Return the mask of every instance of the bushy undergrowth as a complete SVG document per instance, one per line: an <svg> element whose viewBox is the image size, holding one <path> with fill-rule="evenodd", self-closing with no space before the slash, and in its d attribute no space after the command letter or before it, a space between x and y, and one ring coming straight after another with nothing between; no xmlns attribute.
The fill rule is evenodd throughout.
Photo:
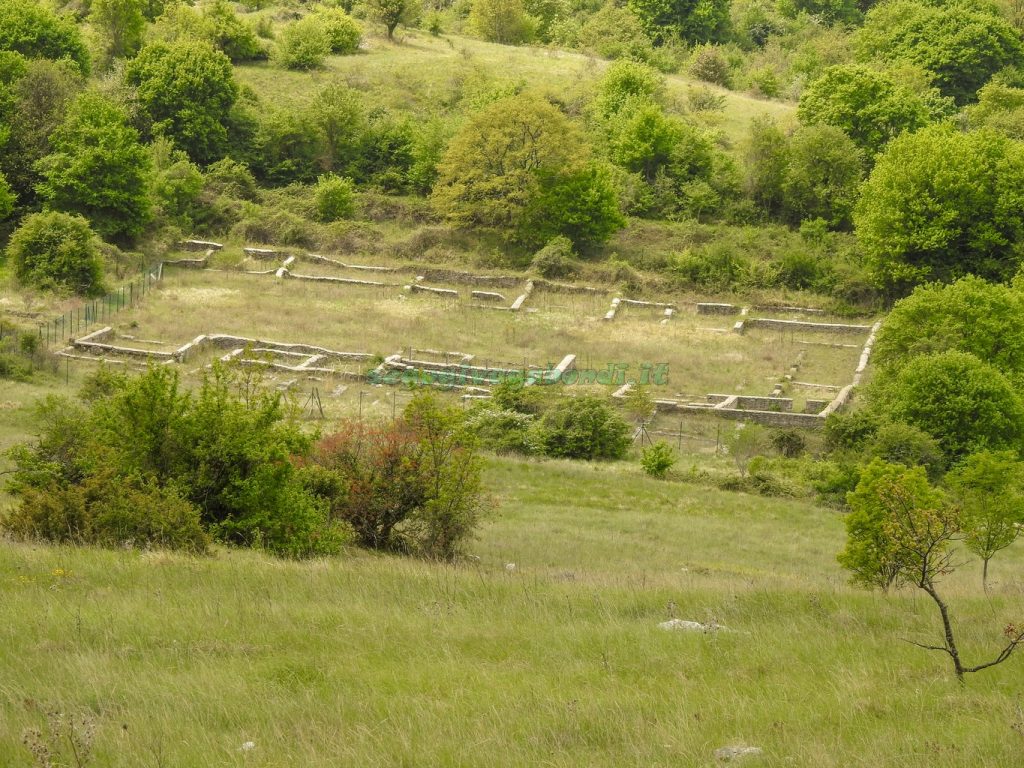
<svg viewBox="0 0 1024 768"><path fill-rule="evenodd" d="M472 534L485 505L475 441L465 427L461 410L442 406L430 395L417 396L395 424L375 426L349 422L338 433L319 441L292 418L280 395L266 393L259 378L216 365L195 392L183 390L176 374L158 367L135 379L102 371L88 380L77 400L51 397L39 409L39 441L12 449L15 470L7 488L19 502L0 527L14 537L84 544L165 548L201 553L214 541L231 545L263 548L281 556L304 557L337 553L345 542L439 559L453 559Z"/></svg>

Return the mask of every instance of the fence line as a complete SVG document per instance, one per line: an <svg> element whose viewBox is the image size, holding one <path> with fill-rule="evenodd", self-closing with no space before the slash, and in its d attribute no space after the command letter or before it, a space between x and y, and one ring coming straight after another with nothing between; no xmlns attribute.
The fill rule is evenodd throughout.
<svg viewBox="0 0 1024 768"><path fill-rule="evenodd" d="M122 310L134 308L152 289L153 285L162 280L162 263L154 270L146 269L137 277L113 291L101 297L93 299L51 320L38 325L39 341L47 347L81 334L92 326L105 322Z"/></svg>

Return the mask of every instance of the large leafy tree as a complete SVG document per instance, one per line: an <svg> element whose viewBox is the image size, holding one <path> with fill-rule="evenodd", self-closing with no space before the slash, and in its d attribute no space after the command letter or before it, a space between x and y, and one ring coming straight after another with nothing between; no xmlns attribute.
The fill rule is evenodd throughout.
<svg viewBox="0 0 1024 768"><path fill-rule="evenodd" d="M468 20L468 25L473 32L488 41L513 45L529 42L534 36L538 21L527 14L522 0L474 0Z"/></svg>
<svg viewBox="0 0 1024 768"><path fill-rule="evenodd" d="M76 67L68 61L37 60L28 62L7 89L6 99L0 88L0 111L7 113L6 142L0 155L0 168L18 197L21 205L29 206L37 201L35 186L40 178L35 164L51 151L50 138L63 120L67 108L84 83ZM0 134L6 132L0 126Z"/></svg>
<svg viewBox="0 0 1024 768"><path fill-rule="evenodd" d="M976 277L965 277L949 285L935 284L920 286L909 296L896 303L882 327L873 350L872 362L881 373L895 373L915 356L953 350L972 354L1019 382L1024 372L1024 324L1019 321L1024 315L1024 293L1002 284L992 283Z"/></svg>
<svg viewBox="0 0 1024 768"><path fill-rule="evenodd" d="M976 92L999 70L1024 63L1024 44L1019 33L993 6L962 0L945 3L920 3L913 0L890 0L870 10L856 40L858 54L863 61L880 60L895 64L907 62L920 66L932 75L934 84L947 96L951 96L961 105L974 100Z"/></svg>
<svg viewBox="0 0 1024 768"><path fill-rule="evenodd" d="M16 196L2 173L0 173L0 223L7 219L13 211L16 200Z"/></svg>
<svg viewBox="0 0 1024 768"><path fill-rule="evenodd" d="M577 248L585 248L604 241L626 224L620 210L617 191L608 168L597 164L587 165L551 175L542 180L540 191L527 207L521 239L531 244L542 244L559 235L567 236Z"/></svg>
<svg viewBox="0 0 1024 768"><path fill-rule="evenodd" d="M112 59L134 56L142 46L145 27L145 18L140 0L93 0L89 19L97 30L107 58Z"/></svg>
<svg viewBox="0 0 1024 768"><path fill-rule="evenodd" d="M928 112L922 101L912 92L896 83L886 74L862 65L842 65L829 68L806 89L800 99L798 111L800 121L806 125L823 123L839 127L870 157L879 151L888 141L906 131L921 128L928 122Z"/></svg>
<svg viewBox="0 0 1024 768"><path fill-rule="evenodd" d="M863 173L863 157L855 143L838 128L830 125L814 125L800 128L791 139L788 156L788 167L782 186L783 209L792 224L811 219L824 219L832 228L845 229L851 225L852 212Z"/></svg>
<svg viewBox="0 0 1024 768"><path fill-rule="evenodd" d="M126 69L127 82L136 88L141 109L151 133L168 136L197 163L207 164L223 157L228 143L228 118L239 92L228 56L204 42L182 41L174 43L156 43L145 47Z"/></svg>
<svg viewBox="0 0 1024 768"><path fill-rule="evenodd" d="M131 238L140 234L150 217L151 208L149 196L150 155L139 141L138 132L130 125L125 111L102 96L88 91L78 97L71 107L65 120L51 138L53 153L38 163L43 179L38 188L40 194L52 208L82 215L89 220L95 230L106 238Z"/></svg>
<svg viewBox="0 0 1024 768"><path fill-rule="evenodd" d="M538 193L543 175L563 172L585 160L586 153L582 135L559 109L539 96L523 94L499 99L470 117L452 141L440 164L439 177L433 191L433 199L440 211L456 224L486 226L513 231L519 226L525 208Z"/></svg>
<svg viewBox="0 0 1024 768"><path fill-rule="evenodd" d="M1013 86L997 76L979 90L977 103L963 110L969 129L990 128L1018 140L1024 140L1024 88Z"/></svg>
<svg viewBox="0 0 1024 768"><path fill-rule="evenodd" d="M68 59L74 62L81 74L89 74L89 55L78 28L70 17L57 15L42 3L31 0L4 0L0 5L0 50L19 52L28 58L59 59Z"/></svg>
<svg viewBox="0 0 1024 768"><path fill-rule="evenodd" d="M636 13L651 39L657 43L663 43L675 37L679 37L689 42L699 43L720 40L728 30L729 20L729 3L725 0L628 0L627 6Z"/></svg>
<svg viewBox="0 0 1024 768"><path fill-rule="evenodd" d="M20 282L47 290L59 290L88 295L96 293L101 286L102 270L98 239L84 218L59 212L45 212L26 216L11 237L6 253Z"/></svg>
<svg viewBox="0 0 1024 768"><path fill-rule="evenodd" d="M950 280L969 273L992 279L1007 279L1018 267L1024 238L1024 145L987 130L963 134L947 126L932 126L893 140L882 154L864 186L855 213L856 232L877 281L894 291L904 292L916 284L930 280Z"/></svg>
<svg viewBox="0 0 1024 768"><path fill-rule="evenodd" d="M407 23L412 20L416 13L415 3L410 0L367 0L366 7L371 18L385 26L389 41L393 39L395 30L400 23Z"/></svg>
<svg viewBox="0 0 1024 768"><path fill-rule="evenodd" d="M957 351L949 351L935 354L915 356L894 374L878 377L870 393L871 409L892 419L917 427L937 440L946 455L954 461L971 453L984 449L1020 451L1024 446L1024 404L1010 381L996 368L971 354Z"/></svg>

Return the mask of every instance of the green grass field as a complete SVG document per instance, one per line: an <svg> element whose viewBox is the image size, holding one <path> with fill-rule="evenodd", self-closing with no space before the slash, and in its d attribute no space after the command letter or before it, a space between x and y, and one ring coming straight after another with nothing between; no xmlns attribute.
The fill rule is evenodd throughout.
<svg viewBox="0 0 1024 768"><path fill-rule="evenodd" d="M95 727L94 766L709 766L718 747L745 743L765 750L745 766L1002 767L1017 765L1024 745L1020 658L956 684L943 657L912 647L905 639L934 640L939 627L930 604L914 594L876 595L849 589L833 557L843 538L839 515L803 503L758 498L643 478L635 466L492 460L485 476L499 506L472 547L475 558L453 567L353 552L337 560L296 563L230 550L200 560L166 554L0 545L0 601L4 614L0 660L0 764L14 768L33 765L20 741L23 729L41 726L45 709L88 715ZM999 644L1001 626L1022 604L1020 548L995 563L995 589L983 599L973 565L946 586L969 659L989 656ZM732 631L706 635L658 630L669 616L722 623Z"/></svg>
<svg viewBox="0 0 1024 768"><path fill-rule="evenodd" d="M442 114L464 97L477 95L497 86L520 83L527 87L549 92L561 101L571 104L592 87L610 62L574 52L535 47L511 47L453 35L434 36L415 30L404 30L399 44L368 35L365 49L356 55L330 57L324 69L311 73L286 72L269 64L252 64L236 67L237 78L270 101L285 106L301 102L329 83L341 82L372 95L374 104L422 115ZM795 104L759 99L678 75L666 76L666 99L671 110L685 112L690 90L707 88L726 99L721 111L693 113L697 120L720 132L732 143L743 141L753 117L770 115L785 125L795 121Z"/></svg>

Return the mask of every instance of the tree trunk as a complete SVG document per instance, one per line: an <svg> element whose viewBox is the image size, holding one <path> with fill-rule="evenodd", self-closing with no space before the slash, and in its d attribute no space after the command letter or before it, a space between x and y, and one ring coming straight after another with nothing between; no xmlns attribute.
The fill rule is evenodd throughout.
<svg viewBox="0 0 1024 768"><path fill-rule="evenodd" d="M929 581L920 585L933 600L939 609L943 624L946 652L951 656L958 681L962 684L964 680L964 669L960 659L953 632L947 606L937 593L933 585Z"/></svg>
<svg viewBox="0 0 1024 768"><path fill-rule="evenodd" d="M983 561L983 591L987 594L987 584L988 570L990 558L985 558Z"/></svg>

